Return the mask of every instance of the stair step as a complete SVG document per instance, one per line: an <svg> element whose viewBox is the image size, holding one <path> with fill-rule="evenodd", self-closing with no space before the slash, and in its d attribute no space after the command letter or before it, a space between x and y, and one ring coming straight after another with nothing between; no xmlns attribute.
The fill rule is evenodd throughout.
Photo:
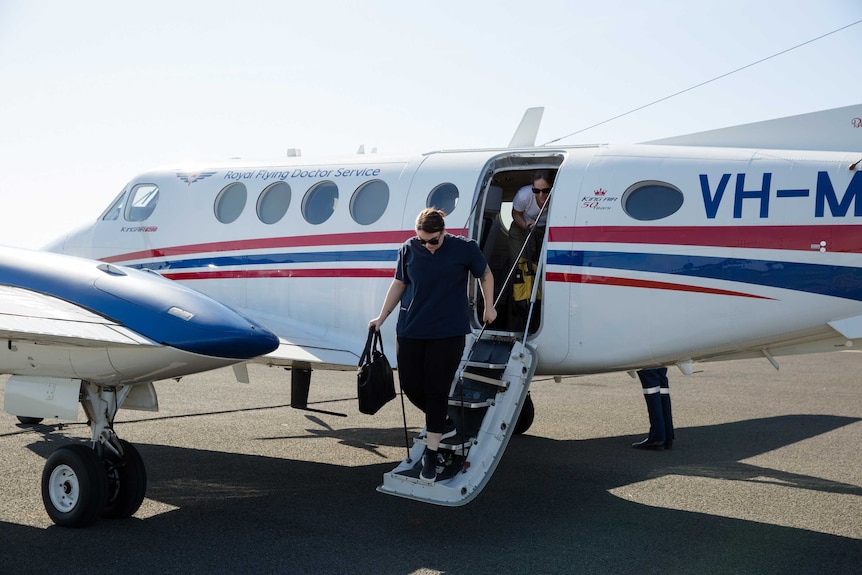
<svg viewBox="0 0 862 575"><path fill-rule="evenodd" d="M462 378L466 381L470 381L479 382L499 387L504 389L508 388L508 383L507 381L471 372L464 371L462 374Z"/></svg>
<svg viewBox="0 0 862 575"><path fill-rule="evenodd" d="M505 363L499 364L488 363L476 361L471 361L466 362L466 367L475 367L488 369L503 370L507 367Z"/></svg>
<svg viewBox="0 0 862 575"><path fill-rule="evenodd" d="M479 409L493 405L497 395L502 390L497 385L490 385L469 379L459 379L449 397L449 405L459 407L462 405L462 398L465 409Z"/></svg>
<svg viewBox="0 0 862 575"><path fill-rule="evenodd" d="M459 455L463 455L469 451L470 447L476 443L476 437L463 438L460 434L441 441L438 451L441 453L454 453ZM414 445L425 445L427 448L426 436L418 436L414 438Z"/></svg>

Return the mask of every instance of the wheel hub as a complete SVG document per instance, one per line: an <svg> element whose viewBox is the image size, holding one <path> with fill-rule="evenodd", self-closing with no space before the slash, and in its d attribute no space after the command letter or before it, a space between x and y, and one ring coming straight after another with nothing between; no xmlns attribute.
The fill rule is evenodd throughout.
<svg viewBox="0 0 862 575"><path fill-rule="evenodd" d="M52 503L58 511L65 512L71 511L77 503L80 495L80 484L77 476L72 468L64 464L56 467L51 473L48 488L49 496Z"/></svg>

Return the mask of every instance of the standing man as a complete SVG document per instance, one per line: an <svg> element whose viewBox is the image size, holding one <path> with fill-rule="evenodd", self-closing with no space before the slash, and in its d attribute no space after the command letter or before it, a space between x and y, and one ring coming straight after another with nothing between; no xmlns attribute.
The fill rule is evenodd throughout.
<svg viewBox="0 0 862 575"><path fill-rule="evenodd" d="M669 450L673 447L674 433L671 410L671 405L666 367L640 370L636 373L640 380L647 406L650 425L649 436L643 440L632 444L632 448L650 450Z"/></svg>

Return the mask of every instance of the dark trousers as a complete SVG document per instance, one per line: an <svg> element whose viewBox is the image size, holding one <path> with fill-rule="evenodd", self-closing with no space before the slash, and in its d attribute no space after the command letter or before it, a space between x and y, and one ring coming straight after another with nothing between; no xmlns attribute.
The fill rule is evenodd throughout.
<svg viewBox="0 0 862 575"><path fill-rule="evenodd" d="M666 366L661 368L640 370L637 373L641 383L648 410L650 425L649 442L673 442L674 434L671 405Z"/></svg>
<svg viewBox="0 0 862 575"><path fill-rule="evenodd" d="M445 421L448 408L449 391L462 356L465 343L465 335L439 339L413 339L397 337L397 361L399 378L402 389L412 403L426 414L426 428L429 433L442 433L445 429Z"/></svg>

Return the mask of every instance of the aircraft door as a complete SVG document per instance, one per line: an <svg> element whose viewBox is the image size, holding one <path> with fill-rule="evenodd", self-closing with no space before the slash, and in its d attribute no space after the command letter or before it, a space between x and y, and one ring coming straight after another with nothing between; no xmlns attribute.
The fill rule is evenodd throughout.
<svg viewBox="0 0 862 575"><path fill-rule="evenodd" d="M433 207L444 211L447 230L450 234L471 237L470 226L471 209L476 197L477 185L489 153L479 152L466 152L464 153L439 153L429 155L417 171L410 186L403 217L403 230L414 230L416 218L420 211L428 207Z"/></svg>

